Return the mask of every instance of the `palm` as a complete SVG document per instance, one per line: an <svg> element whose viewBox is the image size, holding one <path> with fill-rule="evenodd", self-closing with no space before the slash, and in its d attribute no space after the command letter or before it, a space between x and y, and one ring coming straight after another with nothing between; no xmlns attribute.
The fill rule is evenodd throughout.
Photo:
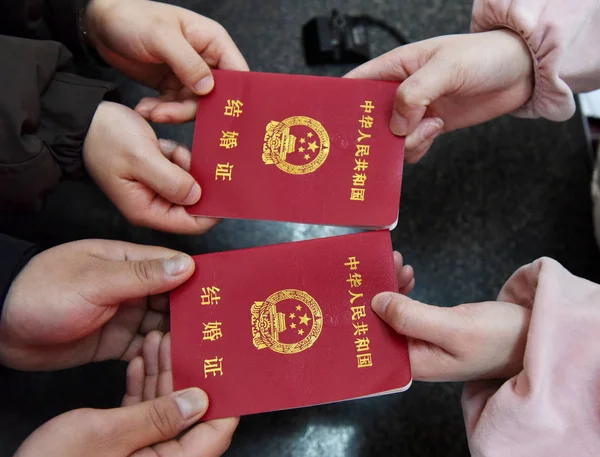
<svg viewBox="0 0 600 457"><path fill-rule="evenodd" d="M128 361L139 354L146 334L154 329L165 333L169 330L168 301L168 295L158 295L134 300L121 304L113 317L94 335L94 341L89 342L94 349L94 356L92 361L100 361L110 359L119 359Z"/></svg>
<svg viewBox="0 0 600 457"><path fill-rule="evenodd" d="M176 251L150 246L141 246L123 242L102 240L84 240L57 246L35 256L13 282L6 298L0 326L0 359L5 365L24 370L45 370L67 368L95 361L119 358L127 361L139 354L144 335L152 330L167 331L169 326L167 292L185 281L194 269L189 268L174 276L164 273L165 263L176 255ZM191 259L187 260L187 256L177 255L184 263L193 266Z"/></svg>
<svg viewBox="0 0 600 457"><path fill-rule="evenodd" d="M91 30L90 37L100 56L113 67L118 69L131 78L160 92L160 97L147 99L137 110L146 118L158 122L188 122L196 116L196 97L210 92L212 85L210 81L210 67L233 70L248 70L247 64L229 35L218 23L188 10L156 2L94 0L88 9L88 20Z"/></svg>
<svg viewBox="0 0 600 457"><path fill-rule="evenodd" d="M129 301L111 306L97 306L86 301L79 303L70 299L71 307L63 309L65 316L53 316L66 322L69 319L65 315L78 315L76 320L71 320L71 327L61 326L61 335L70 335L66 339L43 335L43 329L22 329L31 337L22 341L19 346L12 349L11 358L18 358L26 362L29 367L24 367L38 370L67 368L87 363L112 359L130 360L139 354L144 336L152 330L168 331L169 326L168 307L168 299L164 294Z"/></svg>

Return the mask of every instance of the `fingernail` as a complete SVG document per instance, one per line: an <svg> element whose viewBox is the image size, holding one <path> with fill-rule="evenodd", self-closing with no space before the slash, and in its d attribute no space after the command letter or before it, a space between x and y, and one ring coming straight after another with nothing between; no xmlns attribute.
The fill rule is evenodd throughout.
<svg viewBox="0 0 600 457"><path fill-rule="evenodd" d="M194 183L190 191L186 197L183 202L184 205L190 205L196 203L199 199L201 195L201 189L198 183Z"/></svg>
<svg viewBox="0 0 600 457"><path fill-rule="evenodd" d="M192 388L182 392L175 397L175 400L182 416L186 420L191 418L206 411L208 404L208 399L206 395L202 390L196 388Z"/></svg>
<svg viewBox="0 0 600 457"><path fill-rule="evenodd" d="M372 303L372 308L377 314L381 315L384 313L392 298L392 295L389 293L380 293L373 298Z"/></svg>
<svg viewBox="0 0 600 457"><path fill-rule="evenodd" d="M422 140L428 140L433 138L441 132L443 125L441 121L439 122L434 121L424 124L420 129L420 135Z"/></svg>
<svg viewBox="0 0 600 457"><path fill-rule="evenodd" d="M193 262L192 258L187 255L183 254L179 254L175 256L163 260L163 267L166 274L170 276L177 276L185 272L191 268Z"/></svg>
<svg viewBox="0 0 600 457"><path fill-rule="evenodd" d="M390 128L393 133L398 136L404 136L407 134L408 126L408 120L403 117L396 112L393 112L392 117L390 121Z"/></svg>
<svg viewBox="0 0 600 457"><path fill-rule="evenodd" d="M202 79L194 85L194 90L197 94L202 95L206 94L211 91L214 86L214 80L212 76L211 74L211 76L207 76Z"/></svg>
<svg viewBox="0 0 600 457"><path fill-rule="evenodd" d="M175 142L171 140L165 139L159 139L159 143L160 147L163 152L172 152L177 148L178 144Z"/></svg>

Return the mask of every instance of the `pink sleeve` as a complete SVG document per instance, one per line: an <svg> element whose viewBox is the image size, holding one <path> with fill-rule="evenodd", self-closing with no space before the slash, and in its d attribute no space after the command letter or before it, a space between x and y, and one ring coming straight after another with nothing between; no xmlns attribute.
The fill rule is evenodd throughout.
<svg viewBox="0 0 600 457"><path fill-rule="evenodd" d="M543 117L556 121L566 120L575 113L575 104L572 92L584 92L600 88L600 50L597 45L600 40L600 2L596 0L474 0L471 30L476 33L504 27L511 29L520 35L528 45L534 61L535 81L534 93L530 101L514 114L523 117Z"/></svg>
<svg viewBox="0 0 600 457"><path fill-rule="evenodd" d="M471 382L466 384L462 401L469 444L473 457L572 456L580 457L600 455L600 286L572 275L553 259L543 258L518 270L508 281L500 293L498 300L513 302L532 309L531 321L526 346L522 372L504 383L491 381Z"/></svg>

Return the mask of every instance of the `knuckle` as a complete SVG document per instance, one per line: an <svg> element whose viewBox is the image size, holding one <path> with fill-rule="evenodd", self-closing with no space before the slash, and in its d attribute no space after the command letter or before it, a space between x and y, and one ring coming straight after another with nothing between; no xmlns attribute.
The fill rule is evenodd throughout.
<svg viewBox="0 0 600 457"><path fill-rule="evenodd" d="M382 58L383 62L375 68L375 70L378 76L383 79L386 79L392 76L396 78L405 78L407 75L407 73L401 56L391 56L388 58Z"/></svg>
<svg viewBox="0 0 600 457"><path fill-rule="evenodd" d="M401 84L397 92L397 101L401 106L403 105L411 108L416 106L419 104L418 95L418 84L414 81L407 81Z"/></svg>
<svg viewBox="0 0 600 457"><path fill-rule="evenodd" d="M196 54L191 56L194 58L188 60L188 64L189 68L187 78L190 78L190 83L194 83L203 78L212 74L210 68L203 58Z"/></svg>
<svg viewBox="0 0 600 457"><path fill-rule="evenodd" d="M171 185L171 192L174 197L179 201L183 202L189 194L195 182L191 176L187 174L179 173L179 176L175 177Z"/></svg>
<svg viewBox="0 0 600 457"><path fill-rule="evenodd" d="M143 283L150 283L153 277L153 272L152 265L147 261L135 261L130 263L133 274L139 281Z"/></svg>
<svg viewBox="0 0 600 457"><path fill-rule="evenodd" d="M163 441L169 440L179 432L179 424L176 418L166 409L159 407L155 402L149 406L147 413L150 421L157 432Z"/></svg>
<svg viewBox="0 0 600 457"><path fill-rule="evenodd" d="M408 327L409 322L409 318L408 313L405 312L406 308L396 295L394 295L391 300L386 310L385 316L385 320L391 324L396 330L401 332Z"/></svg>

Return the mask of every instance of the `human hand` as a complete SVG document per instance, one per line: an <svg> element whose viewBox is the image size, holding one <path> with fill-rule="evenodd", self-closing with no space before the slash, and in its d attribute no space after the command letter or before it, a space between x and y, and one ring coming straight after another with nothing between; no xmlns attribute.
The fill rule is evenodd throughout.
<svg viewBox="0 0 600 457"><path fill-rule="evenodd" d="M399 252L395 251L393 253L394 264L396 269L399 292L404 295L408 295L414 288L415 284L415 276L413 267L409 265L405 265L403 257Z"/></svg>
<svg viewBox="0 0 600 457"><path fill-rule="evenodd" d="M214 83L210 68L244 71L248 70L247 63L225 29L216 22L186 9L162 3L145 0L91 0L86 11L90 41L104 60L130 77L160 92L160 96L143 99L135 109L145 118L157 122L183 123L195 118L197 95L205 95L212 90Z"/></svg>
<svg viewBox="0 0 600 457"><path fill-rule="evenodd" d="M166 248L137 245L118 241L86 240L69 243L49 249L33 257L15 278L6 297L0 321L0 363L21 370L52 370L76 366L91 362L112 359L130 360L140 353L145 334L153 330L169 331L169 301L166 293L186 281L194 272L194 262L189 256Z"/></svg>
<svg viewBox="0 0 600 457"><path fill-rule="evenodd" d="M405 296L411 288L402 287L409 276L403 269L401 262L396 261L401 294L383 292L373 298L372 309L396 331L407 336L413 377L417 380L430 381L464 381L480 379L510 378L521 371L531 311L523 300L535 287L535 281L515 285L514 280L508 282L497 298L501 301L464 304L450 308L427 305Z"/></svg>
<svg viewBox="0 0 600 457"><path fill-rule="evenodd" d="M158 140L154 131L146 121L136 112L122 105L110 102L102 102L97 109L84 143L83 157L86 170L98 185L130 222L164 231L186 234L198 234L206 232L217 223L218 219L190 216L183 207L199 201L201 191L200 186L188 172L191 164L191 153L186 149L169 140Z"/></svg>
<svg viewBox="0 0 600 457"><path fill-rule="evenodd" d="M43 425L27 438L17 451L14 457L41 457L50 456L73 457L149 457L153 456L170 457L220 456L227 448L236 424L235 420L211 421L194 426L206 411L208 404L206 394L198 388L192 388L142 402L133 402L129 405L107 410L93 409L79 409L62 414ZM193 427L178 438L177 437L189 427Z"/></svg>
<svg viewBox="0 0 600 457"><path fill-rule="evenodd" d="M123 400L123 406L129 406L149 401L169 395L173 392L173 380L171 368L171 354L170 335L155 331L148 334L145 339L141 355L133 359L128 366L127 375L127 392ZM233 434L239 422L239 417L207 421L195 426L177 440L166 441L157 445L153 446L154 451L160 456L180 455L173 452L183 449L183 455L221 455L229 446Z"/></svg>
<svg viewBox="0 0 600 457"><path fill-rule="evenodd" d="M533 87L533 66L531 54L524 41L515 32L505 29L482 33L445 36L434 38L400 47L368 62L348 73L345 77L399 81L400 85L396 93L390 127L395 135L406 136L405 151L407 163L417 162L428 150L437 136L442 133L478 124L518 109L531 98Z"/></svg>

